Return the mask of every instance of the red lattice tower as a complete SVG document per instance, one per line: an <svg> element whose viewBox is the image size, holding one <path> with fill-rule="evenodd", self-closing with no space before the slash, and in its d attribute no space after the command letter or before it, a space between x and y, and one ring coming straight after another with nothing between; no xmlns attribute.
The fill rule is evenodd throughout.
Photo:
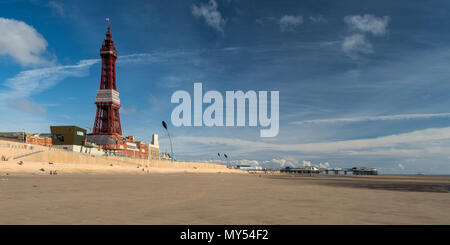
<svg viewBox="0 0 450 245"><path fill-rule="evenodd" d="M113 136L122 135L122 132L119 113L120 105L119 93L117 90L115 64L117 57L117 51L116 51L110 30L109 24L105 39L100 50L100 55L102 59L102 63L100 89L98 89L95 103L97 108L93 130L90 135L95 136L99 139L103 138L105 139L99 141L105 141L107 135L110 140ZM101 144L107 144L107 142L97 142ZM102 135L106 137L99 137Z"/></svg>

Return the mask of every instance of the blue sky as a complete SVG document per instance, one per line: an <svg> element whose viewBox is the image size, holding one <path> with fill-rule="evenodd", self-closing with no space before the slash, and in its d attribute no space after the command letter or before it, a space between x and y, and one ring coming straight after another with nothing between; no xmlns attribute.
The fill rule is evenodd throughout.
<svg viewBox="0 0 450 245"><path fill-rule="evenodd" d="M94 102L100 76L99 51L106 29L105 17L110 17L112 33L118 52L117 79L122 105L121 113L122 127L125 135L135 135L138 139L150 141L152 133L160 134L162 151L170 151L166 134L161 127L161 120L170 120L171 111L176 105L170 103L170 96L177 90L193 91L193 82L202 82L204 90L218 90L224 94L228 90L280 90L280 132L275 138L259 138L259 127L172 127L175 156L180 159L210 161L218 161L217 152L228 153L233 163L249 163L275 167L279 166L326 165L333 167L367 166L379 168L382 173L405 173L450 174L450 69L449 1L435 1L424 4L420 1L322 1L208 0L196 1L6 1L0 0L0 102L0 131L16 131L49 132L49 125L77 125L81 127L92 127L96 108Z"/></svg>

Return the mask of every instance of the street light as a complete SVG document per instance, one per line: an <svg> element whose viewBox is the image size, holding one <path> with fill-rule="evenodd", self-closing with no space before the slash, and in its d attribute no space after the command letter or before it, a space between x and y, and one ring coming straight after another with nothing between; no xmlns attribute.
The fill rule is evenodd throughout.
<svg viewBox="0 0 450 245"><path fill-rule="evenodd" d="M226 159L227 164L227 168L229 164L227 163L229 163L228 160L228 155L227 154L223 154Z"/></svg>
<svg viewBox="0 0 450 245"><path fill-rule="evenodd" d="M226 165L228 168L228 155L224 153L221 154L226 158ZM221 157L220 153L217 153L220 161Z"/></svg>
<svg viewBox="0 0 450 245"><path fill-rule="evenodd" d="M173 162L174 157L173 152L172 142L171 139L170 135L168 131L167 123L164 121L162 121L162 124L165 129L166 129L169 139L171 147L171 161Z"/></svg>

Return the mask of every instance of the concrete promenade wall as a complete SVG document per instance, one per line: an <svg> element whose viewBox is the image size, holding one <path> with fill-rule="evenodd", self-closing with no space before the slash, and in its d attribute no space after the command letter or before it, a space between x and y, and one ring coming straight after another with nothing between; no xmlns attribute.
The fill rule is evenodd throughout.
<svg viewBox="0 0 450 245"><path fill-rule="evenodd" d="M48 150L48 147L41 146L28 144L26 143L10 141L0 140L0 156L4 156L11 159L14 157L19 156L24 154L28 154L33 152L45 150Z"/></svg>
<svg viewBox="0 0 450 245"><path fill-rule="evenodd" d="M72 151L56 150L53 149L28 156L21 158L21 160L26 161L48 162L63 163L95 164L108 165L112 164L115 165L132 165L148 167L165 168L187 168L210 169L227 169L225 165L214 164L208 163L175 161L173 162L169 161L137 159L116 157L110 156L94 156L86 154L71 152Z"/></svg>
<svg viewBox="0 0 450 245"><path fill-rule="evenodd" d="M19 143L8 141L4 141L0 140L0 153L8 157L12 157L20 155L43 150L42 152L23 157L17 160L26 161L63 163L82 164L108 165L112 164L118 166L128 166L133 165L147 167L185 169L214 169L223 170L227 169L225 165L196 162L172 161L150 160L108 156L96 156L88 154L64 150L48 147L26 144L28 148L24 148L24 143Z"/></svg>

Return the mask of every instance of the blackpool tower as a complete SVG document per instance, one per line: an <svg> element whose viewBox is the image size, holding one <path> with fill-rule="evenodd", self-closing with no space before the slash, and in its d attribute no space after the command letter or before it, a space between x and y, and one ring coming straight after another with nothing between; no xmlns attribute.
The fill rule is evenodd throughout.
<svg viewBox="0 0 450 245"><path fill-rule="evenodd" d="M94 124L92 132L88 136L88 140L99 145L107 145L116 144L115 140L122 136L122 132L119 113L120 105L119 92L117 91L115 63L117 58L117 52L115 48L110 29L108 24L108 29L100 51L100 55L102 60L101 75L100 87L97 91L95 103L97 107Z"/></svg>

